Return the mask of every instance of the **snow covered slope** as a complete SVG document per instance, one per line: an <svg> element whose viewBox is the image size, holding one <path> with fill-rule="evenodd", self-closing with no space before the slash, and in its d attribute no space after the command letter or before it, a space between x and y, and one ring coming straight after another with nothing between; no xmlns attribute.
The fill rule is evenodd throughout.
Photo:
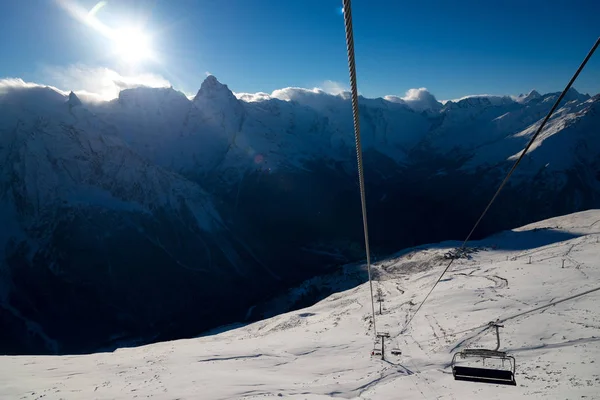
<svg viewBox="0 0 600 400"><path fill-rule="evenodd" d="M400 333L406 321L446 264L443 254L457 243L441 243L406 250L376 266L377 280L373 285L385 295L383 315L377 317L378 330L387 330L392 335L387 348L399 347L404 354L395 357L386 351L386 362L370 356L373 342L368 283L333 295L313 306L214 335L84 356L42 357L0 357L0 397L10 399L124 399L148 397L160 399L254 399L272 397L296 399L356 398L373 399L456 399L479 398L494 399L527 398L537 399L600 398L600 336L600 290L565 302L559 300L599 287L600 209L546 220L471 243L471 258L457 260L404 335ZM506 325L501 330L501 347L517 359L516 387L454 381L449 366L453 352L468 347L494 347L494 332L477 328L498 318ZM557 305L519 316L523 312L553 303Z"/></svg>

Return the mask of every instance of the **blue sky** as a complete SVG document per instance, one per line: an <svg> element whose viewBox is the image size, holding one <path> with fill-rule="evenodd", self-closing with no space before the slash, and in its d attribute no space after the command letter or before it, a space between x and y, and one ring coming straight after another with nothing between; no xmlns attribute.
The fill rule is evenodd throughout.
<svg viewBox="0 0 600 400"><path fill-rule="evenodd" d="M149 38L154 58L128 64L114 52L116 43L67 11L65 4L89 12L98 0L2 0L0 19L0 76L53 85L65 90L103 91L111 84L101 82L122 78L131 82L171 83L175 88L191 94L197 91L208 71L236 92L268 92L285 87L347 87L348 77L341 0L107 0L94 17L112 30L138 25ZM518 94L534 88L541 92L558 91L562 89L600 33L600 2L593 0L555 1L551 0L453 1L353 0L353 9L359 89L367 98L392 94L403 95L408 89L426 87L439 99L451 99L470 94ZM600 56L598 52L574 86L581 92L600 93Z"/></svg>

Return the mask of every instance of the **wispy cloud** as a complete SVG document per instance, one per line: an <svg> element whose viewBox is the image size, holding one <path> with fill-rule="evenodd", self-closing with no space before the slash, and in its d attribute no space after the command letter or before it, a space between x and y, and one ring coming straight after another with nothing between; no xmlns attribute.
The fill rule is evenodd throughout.
<svg viewBox="0 0 600 400"><path fill-rule="evenodd" d="M29 88L42 87L49 87L59 93L64 95L68 94L55 87L44 85L39 84L31 82L26 82L19 78L12 78L4 78L0 79L0 94L13 90L25 89Z"/></svg>
<svg viewBox="0 0 600 400"><path fill-rule="evenodd" d="M303 101L307 98L312 98L319 95L332 95L336 96L341 95L350 91L349 87L342 83L330 80L325 80L319 87L315 87L311 89L296 87L290 87L274 90L271 94L263 92L252 93L238 92L233 94L239 99L246 102L257 102L266 101L272 99L277 99L287 101ZM211 73L207 72L205 73L208 75Z"/></svg>
<svg viewBox="0 0 600 400"><path fill-rule="evenodd" d="M324 92L321 88L308 89L296 87L287 87L289 88L278 89L274 90L270 96L277 99L287 101L296 101L308 97L316 95L323 94Z"/></svg>
<svg viewBox="0 0 600 400"><path fill-rule="evenodd" d="M234 93L235 96L239 99L246 102L256 102L269 100L273 97L267 93L261 92L257 92L259 93Z"/></svg>
<svg viewBox="0 0 600 400"><path fill-rule="evenodd" d="M29 88L34 87L40 87L41 85L35 83L27 82L26 82L19 78L4 78L0 80L0 90L7 89Z"/></svg>
<svg viewBox="0 0 600 400"><path fill-rule="evenodd" d="M42 75L44 80L51 83L61 89L67 91L73 91L79 95L79 93L91 99L95 98L99 100L109 100L118 97L119 92L124 89L142 86L151 87L167 87L171 86L169 81L159 75L148 73L143 73L135 75L123 75L111 69L100 67L92 67L80 64L63 67L53 66L44 68Z"/></svg>
<svg viewBox="0 0 600 400"><path fill-rule="evenodd" d="M206 73L204 73L206 77L213 75L211 72L207 71L204 72Z"/></svg>
<svg viewBox="0 0 600 400"><path fill-rule="evenodd" d="M343 84L342 83L330 80L327 80L322 83L321 89L325 92L330 94L337 95L350 90L348 86Z"/></svg>
<svg viewBox="0 0 600 400"><path fill-rule="evenodd" d="M293 100L300 101L307 98L314 98L315 95L327 94L337 96L349 91L348 87L341 83L336 81L326 80L319 86L312 89L308 89L296 87L290 87L274 90L269 97L287 101ZM265 94L256 94L260 97Z"/></svg>

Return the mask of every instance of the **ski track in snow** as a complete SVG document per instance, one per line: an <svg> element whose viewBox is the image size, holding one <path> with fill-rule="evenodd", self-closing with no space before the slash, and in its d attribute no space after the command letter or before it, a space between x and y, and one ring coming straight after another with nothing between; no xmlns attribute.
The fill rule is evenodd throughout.
<svg viewBox="0 0 600 400"><path fill-rule="evenodd" d="M501 242L495 237L469 244L483 249L455 262L404 334L400 334L406 322L445 266L439 259L451 246L421 247L375 266L379 280L373 285L384 293L383 315L376 314L377 329L391 333L386 345L386 360L369 356L374 345L368 283L347 291L334 294L313 306L214 335L81 356L0 356L0 399L260 399L274 397L297 399L341 398L346 399L467 399L471 398L600 399L600 290L562 303L565 298L594 289L600 280L597 222L600 218L600 210L591 210L530 225L516 231L551 225L580 236L540 247L524 249L525 243L503 249L502 243L510 244L512 240L526 240L509 232L503 233ZM505 322L501 332L501 347L517 358L516 387L454 381L449 365L454 351L468 346L495 348L495 334L484 325L497 318ZM550 307L523 315L518 314L558 301ZM392 356L390 350L396 346L402 350L402 356ZM498 249L490 250L498 242Z"/></svg>

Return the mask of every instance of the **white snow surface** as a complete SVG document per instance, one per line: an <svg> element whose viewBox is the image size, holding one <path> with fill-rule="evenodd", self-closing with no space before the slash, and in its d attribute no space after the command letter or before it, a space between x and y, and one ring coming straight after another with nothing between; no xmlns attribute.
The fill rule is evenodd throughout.
<svg viewBox="0 0 600 400"><path fill-rule="evenodd" d="M509 398L560 399L600 399L600 291L595 292L517 317L521 313L600 286L600 210L591 210L546 220L469 244L481 248L468 259L456 260L405 333L400 334L405 322L447 264L443 254L458 243L450 242L408 249L375 266L374 290L381 289L385 297L383 314L376 319L378 331L389 331L388 349L399 347L404 354L395 357L386 349L386 361L371 356L373 337L368 284L334 294L313 306L210 336L161 343L135 348L123 348L114 352L77 356L0 356L0 399L253 399L275 397L294 399L323 399L335 397L350 399L504 399ZM496 341L492 330L472 329L497 318L505 322L501 332L501 348L517 358L516 387L454 381L449 366L453 351L467 346L493 348Z"/></svg>

